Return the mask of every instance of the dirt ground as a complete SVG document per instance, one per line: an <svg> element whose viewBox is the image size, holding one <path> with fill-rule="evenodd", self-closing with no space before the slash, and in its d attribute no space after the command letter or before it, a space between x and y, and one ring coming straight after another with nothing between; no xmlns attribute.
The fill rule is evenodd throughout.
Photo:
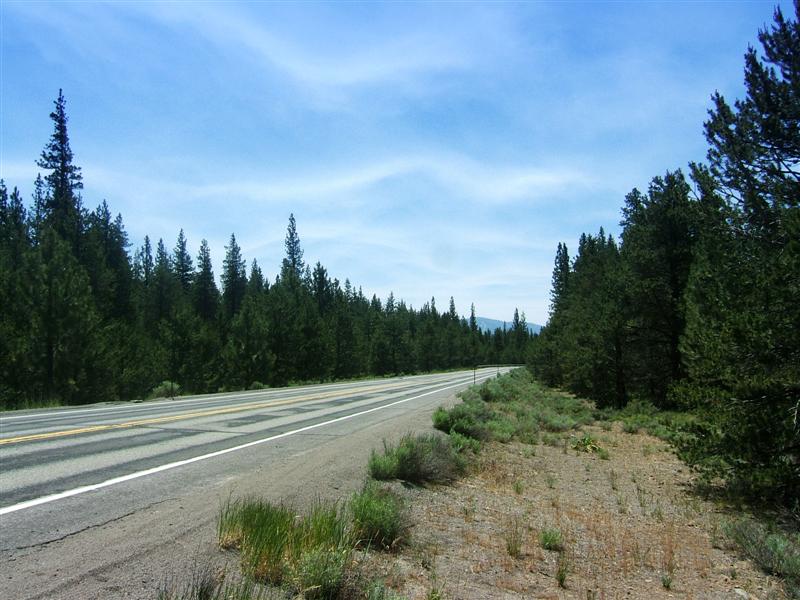
<svg viewBox="0 0 800 600"><path fill-rule="evenodd" d="M485 446L473 474L449 486L418 488L392 484L407 499L412 527L408 543L393 553L370 553L362 559L362 573L383 578L387 586L409 598L456 599L578 598L584 600L671 598L740 600L784 597L780 584L725 546L719 523L725 518L718 508L691 492L692 473L661 441L648 435L624 433L617 422L609 431L594 426L584 428L608 454L606 461L597 454L574 451L569 442L554 446L492 443ZM559 529L563 537L563 551L542 549L539 539L541 530Z"/></svg>

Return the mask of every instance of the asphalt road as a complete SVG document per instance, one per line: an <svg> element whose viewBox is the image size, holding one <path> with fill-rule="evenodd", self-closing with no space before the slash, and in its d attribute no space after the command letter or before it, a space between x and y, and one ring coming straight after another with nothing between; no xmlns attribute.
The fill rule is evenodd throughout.
<svg viewBox="0 0 800 600"><path fill-rule="evenodd" d="M218 506L230 495L256 494L301 504L316 497L343 498L361 484L370 450L409 431L430 428L430 415L437 405L453 402L455 394L473 382L473 371L453 373L180 398L172 400L5 413L0 418L0 598L153 598L157 584L171 573L184 573L193 563L215 557L213 527ZM495 368L477 372L478 381L498 374Z"/></svg>

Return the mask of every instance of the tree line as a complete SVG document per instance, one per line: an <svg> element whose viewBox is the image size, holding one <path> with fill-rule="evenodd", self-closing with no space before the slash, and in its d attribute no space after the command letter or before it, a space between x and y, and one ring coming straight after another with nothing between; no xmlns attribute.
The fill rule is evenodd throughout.
<svg viewBox="0 0 800 600"><path fill-rule="evenodd" d="M800 482L800 164L800 2L795 1L795 19L786 19L778 8L772 26L758 33L762 51L746 50L744 74L746 97L730 105L719 93L713 94L713 106L703 127L708 144L707 163L690 163L688 179L679 169L654 178L645 193L635 189L624 198L620 242L602 231L582 235L573 259L564 243L558 245L553 273L550 320L532 346L528 362L539 378L594 399L600 407L621 407L643 401L664 409L690 411L696 417L681 444L683 455L710 477L722 477L746 491L796 504Z"/></svg>
<svg viewBox="0 0 800 600"><path fill-rule="evenodd" d="M285 243L286 253L274 282L270 282L254 259L248 267L234 234L226 247L219 288L213 269L209 245L204 239L193 261L183 229L170 250L161 238L154 246L148 236L132 255L121 215L113 216L106 201L90 212L82 204L83 179L70 147L65 99L60 90L50 117L55 129L36 164L46 173L35 180L30 206L17 188L10 191L0 180L0 373L0 408L80 403L144 397L164 381L191 393L285 385L291 382L419 372L496 363L523 363L529 336L525 318L516 312L510 329L484 333L478 328L473 304L469 320L458 316L452 297L447 310L439 311L434 298L417 310L391 295L383 301L331 276L318 261L313 268L305 263L295 220L290 215Z"/></svg>

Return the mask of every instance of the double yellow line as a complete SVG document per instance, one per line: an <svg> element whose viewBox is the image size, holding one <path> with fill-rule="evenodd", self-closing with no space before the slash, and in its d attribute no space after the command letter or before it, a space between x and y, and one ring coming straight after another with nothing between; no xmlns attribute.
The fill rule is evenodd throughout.
<svg viewBox="0 0 800 600"><path fill-rule="evenodd" d="M97 425L74 429L33 434L7 438L0 438L0 446L30 441L45 440L87 433L130 428L140 426L172 422L182 420L248 411L309 401L329 399L339 397L345 397L365 391L379 392L393 389L391 384L378 387L366 387L350 389L345 392L330 392L310 395L291 399L270 401L209 410L143 419L113 424Z"/></svg>

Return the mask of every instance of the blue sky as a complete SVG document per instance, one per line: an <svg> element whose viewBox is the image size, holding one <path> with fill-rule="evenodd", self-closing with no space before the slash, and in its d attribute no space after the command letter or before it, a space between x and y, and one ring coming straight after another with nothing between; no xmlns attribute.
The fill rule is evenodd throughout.
<svg viewBox="0 0 800 600"><path fill-rule="evenodd" d="M616 235L623 196L634 187L645 188L652 177L706 156L702 124L715 89L732 99L742 95L743 54L749 44L757 44L757 30L772 21L773 2L294 3L86 2L2 2L2 93L0 177L30 197L38 157L52 130L48 115L60 87L67 98L72 148L85 177L84 202L90 209L106 198L113 212L121 212L134 248L148 235L172 248L182 227L194 256L203 237L210 243L218 274L230 233L235 233L248 262L256 258L271 281L279 268L289 213L294 212L307 262L321 261L332 275L385 298L391 292L418 308L433 295L442 309L454 295L458 310L466 315L473 301L479 315L509 321L516 306L533 322L545 323L555 247L562 240L574 251L581 232L596 232L601 225ZM785 14L793 14L790 2L781 2Z"/></svg>

